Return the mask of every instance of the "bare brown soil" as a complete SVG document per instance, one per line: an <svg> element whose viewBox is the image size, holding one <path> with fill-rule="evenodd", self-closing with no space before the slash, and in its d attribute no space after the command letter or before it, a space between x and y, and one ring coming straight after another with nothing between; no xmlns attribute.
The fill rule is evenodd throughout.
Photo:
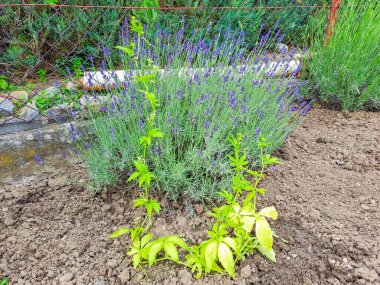
<svg viewBox="0 0 380 285"><path fill-rule="evenodd" d="M130 207L132 199L138 193L122 186L107 190L95 195L86 189L85 170L81 164L66 166L62 164L51 171L40 174L37 179L18 185L0 185L6 191L0 192L0 276L9 276L12 284L79 284L103 285L120 284L282 284L286 285L339 284L380 284L380 113L361 112L355 113L346 113L316 108L310 112L305 120L277 154L284 163L270 172L264 183L269 192L260 202L261 207L274 205L279 213L279 219L271 224L280 238L275 241L278 262L274 264L255 254L245 260L238 266L236 279L232 280L226 276L213 275L196 281L188 271L169 263L163 263L144 272L132 269L129 258L124 254L128 244L126 238L112 240L107 238L108 234L122 225L130 225L139 213ZM152 231L158 235L178 233L191 244L205 237L206 229L211 221L205 214L206 209L201 205L190 206L180 202L176 203L160 198L164 211L157 220ZM193 212L201 215L190 216Z"/></svg>

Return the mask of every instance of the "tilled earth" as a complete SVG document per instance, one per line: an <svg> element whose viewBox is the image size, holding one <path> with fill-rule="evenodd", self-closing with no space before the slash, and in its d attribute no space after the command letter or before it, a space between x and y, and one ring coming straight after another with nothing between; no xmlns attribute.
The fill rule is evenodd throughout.
<svg viewBox="0 0 380 285"><path fill-rule="evenodd" d="M190 272L170 263L164 263L143 271L132 269L129 257L124 254L129 242L124 238L110 240L106 235L123 225L130 225L142 213L131 208L131 201L137 194L135 190L120 186L103 191L97 195L86 189L87 179L83 165L62 163L54 168L39 174L35 180L16 185L0 185L0 277L8 276L13 284L60 284L89 284L93 285L130 284L280 284L288 285L335 284L380 284L380 113L361 112L355 113L343 113L326 109L316 108L310 112L305 120L277 154L284 163L269 173L264 183L269 192L259 203L261 207L274 205L279 213L279 219L271 224L280 238L274 242L278 261L274 265L255 253L238 265L236 279L232 280L226 276L213 275L199 280L193 279ZM153 232L161 236L176 232L190 243L195 243L206 237L207 229L212 220L204 213L208 210L202 205L192 206L168 201L160 196L163 212L155 222Z"/></svg>

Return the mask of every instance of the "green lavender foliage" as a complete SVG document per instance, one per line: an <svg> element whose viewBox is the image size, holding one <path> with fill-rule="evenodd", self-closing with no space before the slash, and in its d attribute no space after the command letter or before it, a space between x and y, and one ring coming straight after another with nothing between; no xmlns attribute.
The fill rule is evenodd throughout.
<svg viewBox="0 0 380 285"><path fill-rule="evenodd" d="M377 1L349 1L339 9L339 17L332 37L327 46L323 46L323 38L319 37L314 42L314 49L312 58L308 65L311 78L312 87L318 95L321 100L335 107L345 110L380 109L380 42L379 38L380 30L380 7Z"/></svg>
<svg viewBox="0 0 380 285"><path fill-rule="evenodd" d="M226 48L231 44L221 39L220 43L216 43L206 57L201 50L197 52L184 50L169 61L172 46L167 43L160 52L159 43L153 44L155 53L160 55L153 64L165 65L164 72L159 72L155 81L155 89L158 102L155 125L163 134L163 138L153 144L146 156L155 176L155 187L161 189L171 198L176 198L180 195L185 195L196 201L209 200L218 198L217 191L228 189L233 171L226 155L232 149L226 139L237 132L246 134L244 146L251 166L260 166L259 148L256 142L259 132L272 144L265 150L269 153L281 146L287 136L297 124L303 109L311 106L303 104L300 108L295 108L296 96L286 88L291 79L269 78L258 77L257 73L251 68L243 69L237 57L244 52L237 44L226 53L220 52L218 58L212 55L213 51L219 50L222 43ZM80 150L89 167L89 172L97 188L117 183L133 168L133 160L141 153L140 138L145 135L150 108L138 82L132 78L125 90L113 89L104 93L112 100L104 109L104 113L89 112L90 124L83 132L81 139L74 141L74 145ZM138 55L140 60L132 64L142 72L141 76L150 74L151 70L144 70L147 51ZM263 56L258 49L258 54L250 57L249 62L243 63L252 68L255 60ZM230 58L236 58L235 64L226 69ZM109 66L112 71L112 61L109 56ZM123 70L131 70L130 66L126 65ZM188 57L193 55L193 60L189 62ZM205 66L201 69L193 69L198 66Z"/></svg>

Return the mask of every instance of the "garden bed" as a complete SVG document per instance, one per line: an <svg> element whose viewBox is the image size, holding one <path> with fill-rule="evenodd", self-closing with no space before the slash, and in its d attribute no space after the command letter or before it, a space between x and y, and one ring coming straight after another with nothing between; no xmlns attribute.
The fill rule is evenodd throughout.
<svg viewBox="0 0 380 285"><path fill-rule="evenodd" d="M317 108L309 113L300 127L296 129L277 154L284 163L270 173L264 182L269 194L259 203L263 206L274 205L279 213L279 219L272 227L281 238L275 240L274 248L277 253L277 264L270 263L259 254L251 255L238 266L236 280L218 275L208 276L196 282L188 271L178 269L171 263L162 263L144 272L132 269L129 257L124 255L128 238L110 239L106 236L121 225L131 225L133 220L142 214L131 208L132 197L137 197L137 190L123 184L95 195L86 189L88 179L83 164L57 161L55 166L47 167L32 181L17 185L13 184L0 185L0 200L1 204L0 221L1 227L0 274L10 277L10 284L167 284L373 284L379 284L380 266L379 256L380 248L380 209L380 113L359 112L355 113L345 113ZM205 237L210 220L205 214L197 215L207 210L204 206L170 202L160 195L156 197L160 200L163 212L154 224L153 233L159 236L178 232L190 245Z"/></svg>

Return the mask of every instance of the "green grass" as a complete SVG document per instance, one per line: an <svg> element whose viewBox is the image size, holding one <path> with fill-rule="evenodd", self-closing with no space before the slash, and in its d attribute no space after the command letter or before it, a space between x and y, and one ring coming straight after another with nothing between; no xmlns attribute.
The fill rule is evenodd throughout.
<svg viewBox="0 0 380 285"><path fill-rule="evenodd" d="M350 1L339 9L339 15L333 36L327 46L323 46L323 39L320 37L316 39L312 53L313 55L311 60L308 64L311 80L311 84L321 101L325 102L334 107L352 111L366 109L380 109L380 42L379 38L380 32L380 5L374 1L366 1L355 4L356 1Z"/></svg>

